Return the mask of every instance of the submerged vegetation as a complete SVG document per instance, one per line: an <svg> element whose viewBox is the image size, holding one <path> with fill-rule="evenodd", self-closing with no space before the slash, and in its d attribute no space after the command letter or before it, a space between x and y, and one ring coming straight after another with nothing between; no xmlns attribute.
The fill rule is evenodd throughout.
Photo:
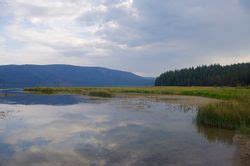
<svg viewBox="0 0 250 166"><path fill-rule="evenodd" d="M202 125L206 125L214 127L230 129L237 129L245 133L250 131L250 87L177 87L173 86L173 87L114 87L110 88L106 87L101 88L91 87L80 87L58 88L46 88L48 87L28 88L24 90L26 91L40 93L51 94L66 93L81 94L93 96L107 97L111 97L119 93L125 93L148 94L157 94L178 95L199 96L212 98L221 100L220 102L212 103L205 105L199 107L199 111L197 115L197 123Z"/></svg>

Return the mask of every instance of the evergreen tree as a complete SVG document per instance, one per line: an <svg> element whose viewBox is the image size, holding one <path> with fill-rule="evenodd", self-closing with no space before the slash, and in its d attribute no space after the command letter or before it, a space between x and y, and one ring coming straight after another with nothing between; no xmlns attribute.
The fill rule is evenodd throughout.
<svg viewBox="0 0 250 166"><path fill-rule="evenodd" d="M199 66L195 68L194 67L190 68L182 69L181 70L169 71L162 74L156 79L155 84L157 86L249 86L250 84L250 63L243 63L239 64L235 64L231 65L223 66L216 64L208 66Z"/></svg>

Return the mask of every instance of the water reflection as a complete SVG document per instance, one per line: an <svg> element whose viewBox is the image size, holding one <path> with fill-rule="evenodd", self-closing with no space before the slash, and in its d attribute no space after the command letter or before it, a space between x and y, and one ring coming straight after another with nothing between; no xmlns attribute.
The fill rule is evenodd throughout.
<svg viewBox="0 0 250 166"><path fill-rule="evenodd" d="M234 134L229 132L197 127L193 121L196 114L196 107L162 101L157 101L153 99L140 97L136 98L120 97L109 100L94 99L86 97L66 95L66 98L77 98L78 102L69 104L68 101L60 100L62 96L54 95L50 96L38 95L32 99L29 95L20 93L22 97L16 98L14 104L12 104L13 98L5 98L4 102L0 102L0 112L11 111L11 116L0 121L0 165L64 165L175 165L230 165L235 164L235 151L238 146L232 142ZM45 98L43 102L37 100L41 98ZM48 99L60 102L50 102ZM24 101L33 100L32 102L25 102Z"/></svg>
<svg viewBox="0 0 250 166"><path fill-rule="evenodd" d="M2 111L1 113L0 111L0 120L3 119L5 119L7 117L7 113Z"/></svg>
<svg viewBox="0 0 250 166"><path fill-rule="evenodd" d="M236 149L233 156L233 165L248 166L250 165L250 137L248 136L241 135L238 133L233 131L220 129L205 127L201 126L197 126L198 132L200 133L205 137L211 142L220 142L225 143L229 145L233 145L237 148Z"/></svg>
<svg viewBox="0 0 250 166"><path fill-rule="evenodd" d="M23 91L19 89L14 90L10 89L11 90L0 90L0 103L5 104L13 104L32 105L57 105L72 105L80 103L88 102L89 104L90 102L97 103L93 100L97 100L93 98L90 101L89 97L85 96L75 95L42 95L26 93L23 93Z"/></svg>
<svg viewBox="0 0 250 166"><path fill-rule="evenodd" d="M215 128L206 127L198 125L197 128L198 132L202 134L205 138L211 142L221 142L226 143L230 145L233 144L233 139L235 135L235 132L230 130L219 129Z"/></svg>
<svg viewBox="0 0 250 166"><path fill-rule="evenodd" d="M236 147L237 145L237 148L235 152L234 159L234 165L249 166L250 164L250 138L249 136L237 135L234 138L234 143Z"/></svg>

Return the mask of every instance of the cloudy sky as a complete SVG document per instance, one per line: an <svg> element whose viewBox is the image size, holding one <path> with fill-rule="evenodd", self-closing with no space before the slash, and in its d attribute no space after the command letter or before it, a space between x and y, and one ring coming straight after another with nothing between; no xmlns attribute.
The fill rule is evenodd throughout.
<svg viewBox="0 0 250 166"><path fill-rule="evenodd" d="M166 70L214 63L227 64L242 62L250 62L250 0L0 0L0 65L9 64L69 64L85 66L100 66L134 72L141 75L148 76L155 76Z"/></svg>

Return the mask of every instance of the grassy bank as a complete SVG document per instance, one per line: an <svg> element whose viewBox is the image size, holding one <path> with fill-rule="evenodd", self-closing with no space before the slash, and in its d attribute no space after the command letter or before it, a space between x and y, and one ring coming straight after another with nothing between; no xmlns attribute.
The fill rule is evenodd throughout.
<svg viewBox="0 0 250 166"><path fill-rule="evenodd" d="M93 91L105 90L113 94L120 93L127 93L148 94L159 94L178 95L182 95L199 96L226 100L242 98L249 97L250 95L250 88L244 88L238 87L240 88L224 87L111 87L113 88L105 87L101 88L91 87L71 87L63 88L65 87L59 88L57 87L53 88L43 87L39 87L37 88L26 88L25 91L50 94L63 93L84 94L88 94L88 92Z"/></svg>
<svg viewBox="0 0 250 166"><path fill-rule="evenodd" d="M179 95L198 96L211 98L218 99L222 100L222 102L213 103L200 107L197 116L197 120L198 124L206 125L220 128L233 129L238 129L244 132L250 131L250 87L143 87L139 88L135 87L121 87L105 88L83 87L61 88L39 88L30 88L24 89L27 91L50 94L63 93L67 93L82 94L96 96L110 97L118 93L126 93L149 94L156 94Z"/></svg>
<svg viewBox="0 0 250 166"><path fill-rule="evenodd" d="M203 106L200 107L199 110L197 117L197 122L200 124L207 125L215 127L230 129L239 129L244 130L250 127L250 102L246 101L242 102L242 101L233 100L231 101L225 101L217 103L210 104Z"/></svg>

